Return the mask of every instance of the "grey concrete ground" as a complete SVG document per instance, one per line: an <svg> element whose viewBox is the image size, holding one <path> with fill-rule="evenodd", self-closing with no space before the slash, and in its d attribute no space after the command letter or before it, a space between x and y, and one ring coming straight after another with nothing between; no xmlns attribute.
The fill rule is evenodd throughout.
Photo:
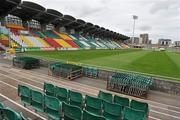
<svg viewBox="0 0 180 120"><path fill-rule="evenodd" d="M38 117L36 113L35 114L31 107L28 107L28 109L24 108L19 101L20 101L20 99L17 95L17 88L18 84L26 85L27 86L31 88L40 91L44 90L43 89L43 84L44 82L48 82L53 84L57 86L63 87L77 91L81 92L81 93L90 95L94 96L98 96L97 95L100 89L101 90L122 96L127 97L131 99L135 99L141 101L149 103L150 109L150 120L180 120L180 96L172 95L158 92L154 91L150 91L150 93L147 99L142 99L116 93L108 91L105 90L106 86L106 81L93 79L84 77L82 78L77 79L73 81L64 80L61 78L57 78L50 76L47 75L47 68L43 68L30 70L24 70L12 67L11 65L6 62L1 61L0 64L0 100L8 106L15 108L15 110L24 112L25 116L30 117L34 119L43 119ZM40 116L46 119L48 117L44 114L40 114ZM31 114L29 110L33 112Z"/></svg>

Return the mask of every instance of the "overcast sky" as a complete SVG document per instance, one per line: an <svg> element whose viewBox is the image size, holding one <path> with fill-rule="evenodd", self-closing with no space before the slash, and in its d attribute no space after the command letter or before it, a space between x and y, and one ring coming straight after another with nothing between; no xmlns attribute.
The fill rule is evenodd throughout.
<svg viewBox="0 0 180 120"><path fill-rule="evenodd" d="M73 17L85 20L86 22L90 22L114 31L125 35L132 36L132 32L133 22L132 15L136 15L140 18L136 22L135 36L139 36L140 33L149 33L149 36L155 44L159 38L168 38L174 41L180 40L180 0L29 0L40 4L47 8L52 8L57 10L64 14L72 15Z"/></svg>

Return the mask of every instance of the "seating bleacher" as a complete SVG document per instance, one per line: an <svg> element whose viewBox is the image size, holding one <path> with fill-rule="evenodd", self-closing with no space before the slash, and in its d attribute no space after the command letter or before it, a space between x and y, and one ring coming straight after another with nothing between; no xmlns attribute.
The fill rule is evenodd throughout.
<svg viewBox="0 0 180 120"><path fill-rule="evenodd" d="M115 73L117 74L113 74L109 79L107 83L108 83L107 85L107 89L110 90L123 93L136 96L140 97L145 96L146 96L150 86L152 83L153 79L150 77L146 77L142 75L136 74L120 73ZM117 87L114 86L119 86Z"/></svg>
<svg viewBox="0 0 180 120"><path fill-rule="evenodd" d="M93 118L97 118L97 120L147 120L148 118L148 113L149 109L147 103L139 102L140 101L131 100L130 105L128 104L130 99L126 99L116 95L113 98L113 94L107 93L101 91L98 93L103 95L103 99L99 98L93 97L86 95L84 99L83 95L81 93L70 90L52 85L48 83L45 84L49 84L51 88L51 94L49 95L55 95L53 96L48 96L49 92L44 92L48 94L46 94L33 90L29 90L31 91L31 95L30 97L31 103L30 105L38 112L42 112L47 113L48 116L53 119L62 120L63 117L64 119L65 120L90 120ZM27 88L22 86L23 85L19 85L18 88L18 93L21 94L21 90L24 90L20 87L28 89ZM104 99L105 96L109 99ZM48 89L45 86L44 89ZM124 100L125 104L122 104ZM54 90L54 94L52 93ZM24 97L22 96L20 95L20 97Z"/></svg>

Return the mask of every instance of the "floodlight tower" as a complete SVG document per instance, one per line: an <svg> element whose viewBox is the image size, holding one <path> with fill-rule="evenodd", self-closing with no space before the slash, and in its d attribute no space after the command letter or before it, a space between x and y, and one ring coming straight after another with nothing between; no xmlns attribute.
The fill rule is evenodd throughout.
<svg viewBox="0 0 180 120"><path fill-rule="evenodd" d="M135 26L135 22L138 18L138 16L134 15L133 16L134 23L133 26L133 32L132 41L132 45L134 42L134 38Z"/></svg>

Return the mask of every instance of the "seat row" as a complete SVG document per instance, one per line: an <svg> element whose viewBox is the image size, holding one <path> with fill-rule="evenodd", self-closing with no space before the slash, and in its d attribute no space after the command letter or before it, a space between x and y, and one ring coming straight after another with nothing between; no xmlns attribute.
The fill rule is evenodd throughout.
<svg viewBox="0 0 180 120"><path fill-rule="evenodd" d="M83 95L81 93L65 89L65 88L58 87L48 83L44 83L44 87L43 89L46 94L52 96L56 97L61 101L67 102L68 101L73 104L80 107L80 108L84 107L84 103L82 103L86 100L83 97ZM124 107L131 107L131 108L143 111L147 114L148 114L149 110L148 104L146 103L140 102L135 100L131 100L131 101L127 98L122 97L115 95L114 96L110 93L105 92L101 91L99 91L98 98L103 99L101 100L106 101L112 103L118 104ZM76 101L76 103L73 102Z"/></svg>
<svg viewBox="0 0 180 120"><path fill-rule="evenodd" d="M90 120L89 118L93 117L98 118L97 120L102 119L105 120L122 120L120 119L127 120L132 119L132 115L135 120L146 120L147 116L146 112L143 109L145 108L144 104L134 100L131 101L130 106L129 105L129 99L125 98L122 98L118 96L114 96L114 100L112 100L112 94L107 93L100 91L98 97L93 97L86 95L84 99L81 93L80 93L55 86L51 84L45 83L44 86L44 90L45 94L42 93L31 89L25 86L18 85L18 93L21 98L21 100L24 104L26 107L26 105L30 105L38 112L46 112L49 117L56 120L62 119L64 117L65 120L70 120L67 118L71 118L71 120ZM86 116L91 116L86 119L84 117ZM97 119L90 119L92 120L96 120ZM127 102L122 102L124 100ZM123 105L121 103L126 103ZM139 104L141 106L136 106ZM137 108L139 109L134 109ZM84 110L83 112L81 111Z"/></svg>
<svg viewBox="0 0 180 120"><path fill-rule="evenodd" d="M0 102L0 120L32 120L29 118L25 118L22 113L23 112L19 113L10 108L5 106L4 104Z"/></svg>

